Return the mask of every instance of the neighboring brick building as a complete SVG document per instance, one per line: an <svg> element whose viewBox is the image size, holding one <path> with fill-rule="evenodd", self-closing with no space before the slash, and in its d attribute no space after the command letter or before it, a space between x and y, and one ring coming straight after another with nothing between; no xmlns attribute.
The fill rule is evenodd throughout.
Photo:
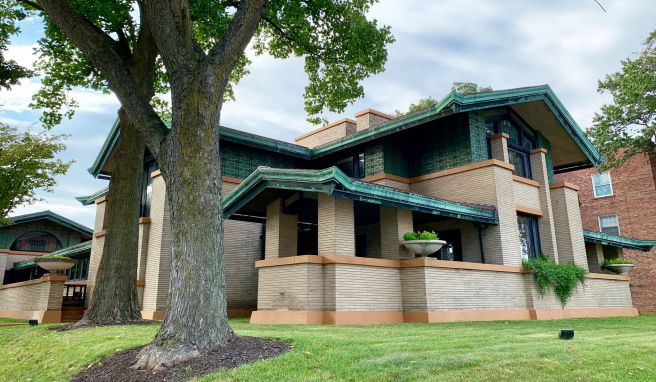
<svg viewBox="0 0 656 382"><path fill-rule="evenodd" d="M600 177L597 167L557 175L557 179L577 184L580 188L581 211L584 229L592 231L602 231L602 224L606 232L613 233L615 220L618 224L616 234L642 240L656 240L656 153L649 156L635 155L619 169L609 170L610 180L603 173ZM656 247L647 252L637 250L623 249L623 256L634 261L636 266L630 273L630 285L634 305L642 313L656 313Z"/></svg>

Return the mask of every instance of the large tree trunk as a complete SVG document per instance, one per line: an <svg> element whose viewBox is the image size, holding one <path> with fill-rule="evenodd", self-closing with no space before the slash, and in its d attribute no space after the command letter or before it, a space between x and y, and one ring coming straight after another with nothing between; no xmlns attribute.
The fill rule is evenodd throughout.
<svg viewBox="0 0 656 382"><path fill-rule="evenodd" d="M123 323L141 319L137 288L138 221L143 178L143 165L144 145L139 135L121 108L119 112L121 131L119 140L114 152L115 168L110 182L107 209L105 215L105 226L107 230L103 252L99 267L94 290L89 308L79 324L108 324Z"/></svg>
<svg viewBox="0 0 656 382"><path fill-rule="evenodd" d="M185 96L178 110L174 113L173 128L163 148L160 168L166 182L167 198L171 210L172 250L172 266L168 306L164 321L153 342L141 351L135 367L148 370L158 370L197 356L201 353L219 349L235 336L228 323L223 254L223 230L221 181L219 149L219 119L221 103L220 91L196 90ZM212 84L204 84L193 89L207 89Z"/></svg>

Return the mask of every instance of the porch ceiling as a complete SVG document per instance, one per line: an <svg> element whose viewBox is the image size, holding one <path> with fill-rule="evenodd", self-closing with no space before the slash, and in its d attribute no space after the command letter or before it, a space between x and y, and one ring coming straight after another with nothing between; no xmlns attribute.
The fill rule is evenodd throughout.
<svg viewBox="0 0 656 382"><path fill-rule="evenodd" d="M277 169L261 167L255 171L230 193L224 198L224 217L228 218L234 214L250 216L264 216L267 203L280 196L290 195L296 192L319 192L329 194L337 197L374 204L391 206L436 215L490 224L498 224L498 219L494 207L470 205L429 197L374 184L351 179L336 167L332 167L322 170Z"/></svg>

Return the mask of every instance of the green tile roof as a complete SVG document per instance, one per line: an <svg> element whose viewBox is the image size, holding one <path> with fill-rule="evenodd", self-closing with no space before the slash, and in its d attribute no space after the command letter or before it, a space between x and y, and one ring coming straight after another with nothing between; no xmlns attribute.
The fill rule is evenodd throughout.
<svg viewBox="0 0 656 382"><path fill-rule="evenodd" d="M322 170L277 169L261 167L256 170L226 196L223 202L224 214L226 218L236 212L261 192L267 188L326 193L338 197L397 207L437 215L491 224L499 224L494 207L486 207L469 205L402 191L392 188L354 180L348 177L336 167L332 167Z"/></svg>
<svg viewBox="0 0 656 382"><path fill-rule="evenodd" d="M656 240L639 240L617 235L612 235L603 233L584 230L583 234L585 242L605 245L623 248L645 251L650 251L656 244Z"/></svg>
<svg viewBox="0 0 656 382"><path fill-rule="evenodd" d="M12 224L18 224L31 222L39 220L49 220L72 230L91 236L93 232L91 229L65 217L48 210L43 211L12 217L8 217Z"/></svg>
<svg viewBox="0 0 656 382"><path fill-rule="evenodd" d="M396 118L377 127L364 130L348 136L311 149L302 146L225 127L221 127L220 138L226 140L305 159L315 159L354 146L411 128L436 119L455 113L506 106L540 100L546 104L569 134L582 150L593 165L598 166L603 158L592 144L552 90L548 85L536 86L465 95L453 91L434 106L415 113ZM120 131L117 118L92 166L87 170L95 177L103 177L101 170L119 136Z"/></svg>
<svg viewBox="0 0 656 382"><path fill-rule="evenodd" d="M99 190L92 194L84 196L79 196L74 198L77 200L83 205L90 205L94 203L96 199L108 193L108 187L106 187L100 190Z"/></svg>

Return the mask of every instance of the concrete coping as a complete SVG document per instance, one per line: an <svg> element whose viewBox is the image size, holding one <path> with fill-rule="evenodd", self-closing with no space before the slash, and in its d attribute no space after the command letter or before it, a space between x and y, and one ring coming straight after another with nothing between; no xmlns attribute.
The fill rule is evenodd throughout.
<svg viewBox="0 0 656 382"><path fill-rule="evenodd" d="M530 151L530 154L537 154L542 153L547 154L548 152L548 150L544 148L540 147L535 149L534 149Z"/></svg>
<svg viewBox="0 0 656 382"><path fill-rule="evenodd" d="M507 133L500 132L500 133L491 134L490 139L496 139L500 138L509 139L509 135Z"/></svg>
<svg viewBox="0 0 656 382"><path fill-rule="evenodd" d="M49 254L50 253L44 252L23 251L22 251L6 249L0 249L0 254L15 255L29 256L33 256L37 257L42 256Z"/></svg>
<svg viewBox="0 0 656 382"><path fill-rule="evenodd" d="M505 265L450 261L420 258L399 260L384 259L360 257L344 255L303 255L301 256L293 256L261 260L255 262L255 268L263 268L301 264L316 264L320 265L337 264L368 266L390 268L436 268L459 269L511 273L523 273L527 274L531 271L520 266L513 266ZM616 275L596 273L588 273L586 277L590 279L602 279L609 280L628 281L629 277L625 275Z"/></svg>
<svg viewBox="0 0 656 382"><path fill-rule="evenodd" d="M506 169L514 172L514 165L495 159L490 159L483 161L477 162L427 174L420 176L411 178L407 178L386 173L382 173L370 176L360 179L360 181L369 182L374 182L379 180L386 179L408 184L416 183L428 180L480 169L494 166Z"/></svg>
<svg viewBox="0 0 656 382"><path fill-rule="evenodd" d="M512 178L514 181L539 188L540 186L540 182L530 179L515 175L513 175Z"/></svg>
<svg viewBox="0 0 656 382"><path fill-rule="evenodd" d="M551 183L549 186L550 189L564 188L568 188L577 191L581 190L578 186L572 183L564 181L560 181L560 182Z"/></svg>
<svg viewBox="0 0 656 382"><path fill-rule="evenodd" d="M94 237L96 238L100 238L106 236L107 233L106 230L102 230L94 232Z"/></svg>
<svg viewBox="0 0 656 382"><path fill-rule="evenodd" d="M328 124L324 126L313 130L309 132L296 137L293 140L297 142L315 134L319 133L326 130L339 125L346 124L356 125L357 123L356 121L348 118L344 118Z"/></svg>
<svg viewBox="0 0 656 382"><path fill-rule="evenodd" d="M64 282L68 280L68 277L64 275L59 275L47 274L38 279L31 280L20 282L4 285L0 286L0 290L19 287L37 284L47 282L57 282L59 281Z"/></svg>

